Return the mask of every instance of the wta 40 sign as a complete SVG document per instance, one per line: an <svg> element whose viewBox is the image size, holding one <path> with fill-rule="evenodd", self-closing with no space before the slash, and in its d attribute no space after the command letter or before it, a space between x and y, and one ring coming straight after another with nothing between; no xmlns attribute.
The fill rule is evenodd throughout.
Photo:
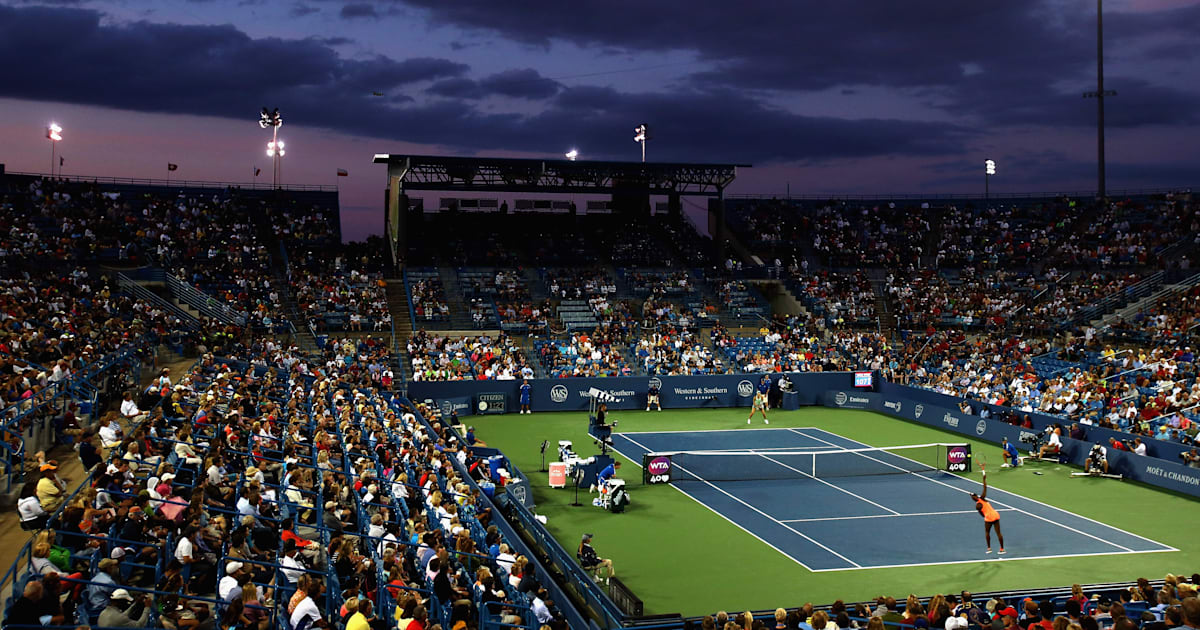
<svg viewBox="0 0 1200 630"><path fill-rule="evenodd" d="M643 466L644 470L644 483L649 484L655 484L670 483L671 461L670 457L665 455L660 455L652 456L647 453L646 458Z"/></svg>

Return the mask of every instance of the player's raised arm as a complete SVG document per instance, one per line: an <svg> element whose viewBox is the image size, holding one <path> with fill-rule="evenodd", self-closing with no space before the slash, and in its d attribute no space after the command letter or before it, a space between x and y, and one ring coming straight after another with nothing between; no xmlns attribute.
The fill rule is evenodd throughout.
<svg viewBox="0 0 1200 630"><path fill-rule="evenodd" d="M981 465L982 478L983 488L980 498L986 501L988 488L986 480L986 469Z"/></svg>

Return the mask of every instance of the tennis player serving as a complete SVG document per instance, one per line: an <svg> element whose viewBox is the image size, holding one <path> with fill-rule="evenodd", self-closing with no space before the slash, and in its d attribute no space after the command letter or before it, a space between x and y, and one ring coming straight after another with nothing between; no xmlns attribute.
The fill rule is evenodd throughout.
<svg viewBox="0 0 1200 630"><path fill-rule="evenodd" d="M987 545L987 553L991 554L991 532L994 527L999 543L999 554L1005 554L1004 542L1000 527L1000 516L993 506L987 500L987 493L986 470L981 466L983 481L983 488L982 495L970 494L975 503L976 508L984 519L985 527L985 537Z"/></svg>

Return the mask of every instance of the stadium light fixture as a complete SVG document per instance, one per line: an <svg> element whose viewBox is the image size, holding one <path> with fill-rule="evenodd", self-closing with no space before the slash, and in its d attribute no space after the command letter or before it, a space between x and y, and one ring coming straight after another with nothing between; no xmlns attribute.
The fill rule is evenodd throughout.
<svg viewBox="0 0 1200 630"><path fill-rule="evenodd" d="M570 161L575 161L578 156L578 150L574 148L565 153L566 159Z"/></svg>
<svg viewBox="0 0 1200 630"><path fill-rule="evenodd" d="M278 128L284 123L278 108L271 110L264 106L260 113L259 124L262 129L272 128L272 141L268 144L267 155L273 158L273 188L278 188L279 180L281 170L280 159L284 154L284 142L277 140Z"/></svg>
<svg viewBox="0 0 1200 630"><path fill-rule="evenodd" d="M649 136L648 132L649 130L648 126L644 123L635 128L635 133L634 140L641 144L642 156L642 162L645 163L646 153L646 142Z"/></svg>
<svg viewBox="0 0 1200 630"><path fill-rule="evenodd" d="M286 154L285 147L285 143L281 140L273 140L267 144L267 156L273 158L273 187L278 187L281 174L281 158Z"/></svg>
<svg viewBox="0 0 1200 630"><path fill-rule="evenodd" d="M49 140L51 144L51 166L50 173L53 178L55 171L55 162L56 144L63 139L62 133L64 129L56 123L50 122L46 129L46 136ZM61 175L61 167L59 171Z"/></svg>
<svg viewBox="0 0 1200 630"><path fill-rule="evenodd" d="M996 173L996 164L994 160L990 159L985 159L985 200L989 198L990 194L990 176L995 175Z"/></svg>

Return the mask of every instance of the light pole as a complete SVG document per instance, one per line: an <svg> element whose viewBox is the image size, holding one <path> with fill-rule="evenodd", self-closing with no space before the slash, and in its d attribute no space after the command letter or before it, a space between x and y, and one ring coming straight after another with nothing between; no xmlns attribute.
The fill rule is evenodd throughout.
<svg viewBox="0 0 1200 630"><path fill-rule="evenodd" d="M565 156L568 161L576 161L578 154L578 150L574 148L565 153Z"/></svg>
<svg viewBox="0 0 1200 630"><path fill-rule="evenodd" d="M62 133L63 129L57 124L51 121L46 130L46 137L50 140L52 152L51 153L51 166L50 173L53 178L55 171L55 163L56 143L62 140Z"/></svg>
<svg viewBox="0 0 1200 630"><path fill-rule="evenodd" d="M272 111L264 106L261 111L259 123L261 128L272 128L272 141L268 144L267 155L273 158L273 188L277 188L279 184L280 170L280 159L284 154L284 144L277 139L278 128L284 124L278 108L276 108Z"/></svg>
<svg viewBox="0 0 1200 630"><path fill-rule="evenodd" d="M995 175L996 173L996 165L994 160L988 159L985 162L985 201L990 197L990 176Z"/></svg>
<svg viewBox="0 0 1200 630"><path fill-rule="evenodd" d="M648 126L644 123L636 127L634 141L641 143L642 159L643 164L646 160L646 142L648 138Z"/></svg>
<svg viewBox="0 0 1200 630"><path fill-rule="evenodd" d="M1097 90L1083 93L1084 98L1096 98L1098 106L1097 132L1098 168L1098 197L1103 200L1106 196L1106 172L1105 139L1104 102L1105 97L1118 95L1115 90L1105 90L1104 85L1103 58L1103 41L1102 0L1097 0Z"/></svg>

